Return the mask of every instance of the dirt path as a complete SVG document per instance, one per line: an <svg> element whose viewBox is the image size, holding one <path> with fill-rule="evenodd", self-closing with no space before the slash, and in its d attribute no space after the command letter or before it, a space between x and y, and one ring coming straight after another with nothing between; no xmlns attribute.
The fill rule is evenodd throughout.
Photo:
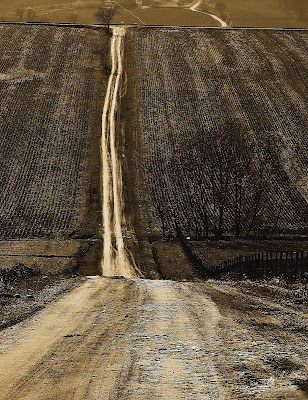
<svg viewBox="0 0 308 400"><path fill-rule="evenodd" d="M264 302L225 285L132 279L114 279L99 277L90 277L78 288L40 312L29 321L3 331L0 353L0 399L6 400L97 399L235 399L285 399L298 398L308 379L307 362L308 340L304 333L303 324L307 324L307 314L297 313L302 322L296 321L294 310ZM252 323L252 316L259 323Z"/></svg>
<svg viewBox="0 0 308 400"><path fill-rule="evenodd" d="M102 186L101 190L103 199L102 206L102 234L104 242L102 265L102 272L104 276L121 276L132 277L141 275L136 266L132 265L127 256L122 233L123 215L122 192L122 174L116 149L116 119L117 103L119 92L120 84L123 72L123 39L125 35L125 29L121 27L114 27L111 42L111 52L112 68L108 83L102 116L102 133L101 146L102 174L101 178Z"/></svg>
<svg viewBox="0 0 308 400"><path fill-rule="evenodd" d="M198 0L194 5L189 8L191 11L200 13L211 16L211 17L219 22L222 27L227 27L227 23L223 20L214 14L207 13L202 11L200 11L197 9L198 7L202 2L202 0Z"/></svg>

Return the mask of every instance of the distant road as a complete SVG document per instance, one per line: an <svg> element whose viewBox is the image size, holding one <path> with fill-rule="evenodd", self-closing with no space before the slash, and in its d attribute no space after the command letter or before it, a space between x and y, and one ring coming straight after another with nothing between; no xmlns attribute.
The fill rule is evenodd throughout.
<svg viewBox="0 0 308 400"><path fill-rule="evenodd" d="M201 11L197 10L198 6L202 3L202 0L198 0L193 6L189 8L192 11L205 14L210 16L216 20L220 23L222 27L226 27L227 25L227 23L220 18L214 14L208 13Z"/></svg>
<svg viewBox="0 0 308 400"><path fill-rule="evenodd" d="M305 331L307 324L307 315L291 306L286 306L220 283L197 283L134 279L114 279L98 277L89 277L76 289L34 316L29 320L2 331L0 339L0 400L78 400L171 399L211 400L227 399L291 399L300 394L299 387L307 380L308 340Z"/></svg>

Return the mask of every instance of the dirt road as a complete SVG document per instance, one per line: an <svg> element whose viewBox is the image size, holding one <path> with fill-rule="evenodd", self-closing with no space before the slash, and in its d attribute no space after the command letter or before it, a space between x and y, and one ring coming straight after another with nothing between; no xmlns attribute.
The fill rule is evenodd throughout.
<svg viewBox="0 0 308 400"><path fill-rule="evenodd" d="M307 383L308 342L307 337L307 314L293 308L250 295L224 284L142 280L138 279L114 279L99 277L90 277L80 286L27 321L2 331L0 362L0 399L40 400L133 399L281 399L300 398Z"/></svg>
<svg viewBox="0 0 308 400"><path fill-rule="evenodd" d="M103 200L102 205L102 236L104 241L103 256L101 268L103 276L121 276L132 277L141 275L137 268L132 261L128 259L127 252L125 248L122 232L122 227L124 220L122 198L122 176L121 169L116 148L116 116L118 96L123 70L123 39L125 35L125 29L121 27L114 27L111 42L111 54L112 68L108 83L102 115L102 128L101 151L102 168L101 177L102 186L101 191Z"/></svg>
<svg viewBox="0 0 308 400"><path fill-rule="evenodd" d="M223 20L214 14L207 13L202 11L200 11L197 9L199 5L203 2L200 0L198 0L194 5L189 8L191 11L200 13L211 16L211 17L219 22L222 27L227 27L227 23Z"/></svg>

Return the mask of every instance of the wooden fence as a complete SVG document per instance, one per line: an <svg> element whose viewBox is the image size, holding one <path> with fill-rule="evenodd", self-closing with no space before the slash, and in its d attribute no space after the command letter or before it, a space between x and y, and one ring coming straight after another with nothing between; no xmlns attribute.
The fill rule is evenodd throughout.
<svg viewBox="0 0 308 400"><path fill-rule="evenodd" d="M280 277L291 282L308 282L308 251L297 251L257 253L246 256L239 255L239 256L225 261L217 265L208 265L204 263L200 256L196 254L189 243L184 237L181 232L177 229L177 235L187 256L201 275L205 278L214 278L218 279L227 275L240 279L246 278L251 279L266 279L276 277Z"/></svg>
<svg viewBox="0 0 308 400"><path fill-rule="evenodd" d="M258 253L246 256L239 256L233 259L227 260L216 266L212 267L212 271L211 275L217 277L227 273L231 273L241 277L245 276L250 279L264 279L276 277L281 277L286 280L292 282L302 282L307 281L308 275L308 251L299 251L293 252L278 252Z"/></svg>

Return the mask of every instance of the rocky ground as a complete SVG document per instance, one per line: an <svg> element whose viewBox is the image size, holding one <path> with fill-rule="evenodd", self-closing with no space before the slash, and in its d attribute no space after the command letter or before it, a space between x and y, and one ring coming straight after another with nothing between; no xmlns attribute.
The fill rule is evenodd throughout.
<svg viewBox="0 0 308 400"><path fill-rule="evenodd" d="M2 331L0 343L0 399L45 399L166 399L306 399L308 394L308 325L307 286L289 287L281 282L228 282L218 281L196 282L177 282L169 280L159 280L87 277L74 289L28 319Z"/></svg>
<svg viewBox="0 0 308 400"><path fill-rule="evenodd" d="M64 293L72 289L80 283L80 278L74 277L70 275L64 276L45 275L37 274L29 269L23 269L24 275L18 267L16 273L22 273L18 278L15 274L8 277L3 277L3 269L0 273L0 330L17 323L31 316L32 314L41 309Z"/></svg>

